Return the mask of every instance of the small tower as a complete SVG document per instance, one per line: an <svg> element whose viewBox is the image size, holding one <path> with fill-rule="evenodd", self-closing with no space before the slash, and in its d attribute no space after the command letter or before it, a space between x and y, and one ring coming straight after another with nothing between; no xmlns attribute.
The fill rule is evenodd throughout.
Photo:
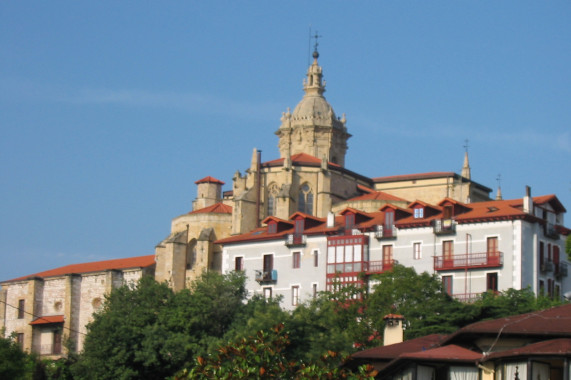
<svg viewBox="0 0 571 380"><path fill-rule="evenodd" d="M469 163L468 154L468 140L466 140L466 142L464 146L465 150L465 154L464 161L461 174L462 176L463 177L469 180L471 179L471 171Z"/></svg>
<svg viewBox="0 0 571 380"><path fill-rule="evenodd" d="M399 343L403 342L403 324L404 318L402 315L394 314L387 314L383 319L385 322L385 326L383 340L383 345L386 346L392 344Z"/></svg>
<svg viewBox="0 0 571 380"><path fill-rule="evenodd" d="M192 207L193 211L195 211L206 207L211 206L221 201L221 189L224 182L210 176L208 176L195 182L197 186L197 198L193 202Z"/></svg>

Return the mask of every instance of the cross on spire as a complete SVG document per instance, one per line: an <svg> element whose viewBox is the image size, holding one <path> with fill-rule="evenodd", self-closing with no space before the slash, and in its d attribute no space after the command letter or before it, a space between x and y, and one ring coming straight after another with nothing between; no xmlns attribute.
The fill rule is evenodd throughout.
<svg viewBox="0 0 571 380"><path fill-rule="evenodd" d="M466 138L465 143L463 146L464 147L466 152L468 152L469 144L469 140L467 139Z"/></svg>

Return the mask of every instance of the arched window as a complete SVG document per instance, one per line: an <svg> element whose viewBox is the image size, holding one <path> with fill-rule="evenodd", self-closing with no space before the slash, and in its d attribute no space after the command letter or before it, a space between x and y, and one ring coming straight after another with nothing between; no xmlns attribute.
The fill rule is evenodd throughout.
<svg viewBox="0 0 571 380"><path fill-rule="evenodd" d="M311 215L313 214L313 193L307 182L300 187L298 198L298 211Z"/></svg>

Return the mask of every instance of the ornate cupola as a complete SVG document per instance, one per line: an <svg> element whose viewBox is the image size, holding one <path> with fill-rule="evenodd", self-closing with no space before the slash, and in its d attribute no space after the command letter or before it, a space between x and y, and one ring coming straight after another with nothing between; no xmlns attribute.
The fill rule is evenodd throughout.
<svg viewBox="0 0 571 380"><path fill-rule="evenodd" d="M313 54L313 63L309 66L306 78L303 83L304 96L292 113L289 109L282 115L280 128L276 132L279 138L280 157L285 158L300 153L305 153L344 167L348 139L352 136L347 132L345 116L337 118L332 108L323 95L325 91L325 81L323 81L322 67L318 64L317 42Z"/></svg>

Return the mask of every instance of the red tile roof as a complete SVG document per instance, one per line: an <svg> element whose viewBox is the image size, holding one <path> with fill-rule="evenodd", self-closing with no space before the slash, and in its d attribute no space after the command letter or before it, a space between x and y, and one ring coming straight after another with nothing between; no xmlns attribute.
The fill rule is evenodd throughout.
<svg viewBox="0 0 571 380"><path fill-rule="evenodd" d="M55 315L51 316L45 316L34 319L33 321L28 324L32 325L50 324L55 323L63 323L64 321L64 316L62 315Z"/></svg>
<svg viewBox="0 0 571 380"><path fill-rule="evenodd" d="M189 212L188 214L210 213L232 214L232 207L224 204L225 203L220 202L213 205L197 210Z"/></svg>
<svg viewBox="0 0 571 380"><path fill-rule="evenodd" d="M216 183L222 185L226 184L222 181L210 176L207 176L195 182L195 184L206 183Z"/></svg>
<svg viewBox="0 0 571 380"><path fill-rule="evenodd" d="M450 336L446 341L449 342L476 335L481 336L485 334L496 335L500 330L503 336L510 335L540 336L567 337L571 337L571 304L564 305L544 310L502 318L478 322L464 327L459 330Z"/></svg>
<svg viewBox="0 0 571 380"><path fill-rule="evenodd" d="M429 349L438 346L439 343L443 341L446 336L447 335L433 334L422 337L405 341L400 343L391 344L391 345L377 347L361 351L354 354L350 357L358 359L379 359L390 360L394 359L400 355L405 353L416 352Z"/></svg>
<svg viewBox="0 0 571 380"><path fill-rule="evenodd" d="M400 355L398 359L409 359L420 360L466 362L474 362L482 358L482 354L470 350L453 344L448 345L423 351L406 353Z"/></svg>
<svg viewBox="0 0 571 380"><path fill-rule="evenodd" d="M567 338L561 338L559 339L547 340L517 348L494 353L487 356L485 360L492 360L500 358L511 358L521 356L529 357L530 356L568 356L571 352L571 339Z"/></svg>
<svg viewBox="0 0 571 380"><path fill-rule="evenodd" d="M143 256L110 260L77 264L73 264L21 277L5 281L4 282L10 282L21 281L37 277L42 278L61 276L71 274L76 274L98 272L109 270L121 270L133 268L144 268L149 267L155 264L155 255L146 255L148 256Z"/></svg>

